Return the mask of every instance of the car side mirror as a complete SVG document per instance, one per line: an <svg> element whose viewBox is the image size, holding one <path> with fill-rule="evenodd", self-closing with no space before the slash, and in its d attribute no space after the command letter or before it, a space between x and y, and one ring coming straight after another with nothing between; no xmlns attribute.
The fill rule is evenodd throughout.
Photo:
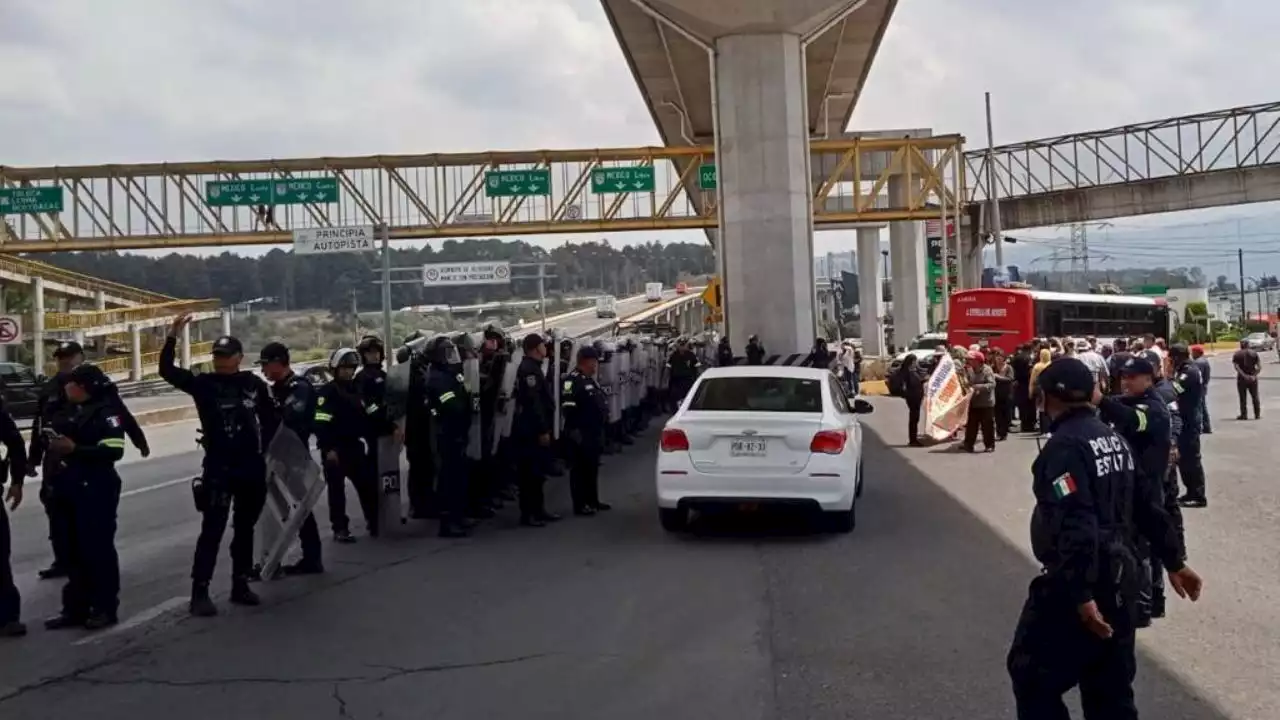
<svg viewBox="0 0 1280 720"><path fill-rule="evenodd" d="M874 406L866 400L860 399L852 399L852 412L855 414L870 414L874 412Z"/></svg>

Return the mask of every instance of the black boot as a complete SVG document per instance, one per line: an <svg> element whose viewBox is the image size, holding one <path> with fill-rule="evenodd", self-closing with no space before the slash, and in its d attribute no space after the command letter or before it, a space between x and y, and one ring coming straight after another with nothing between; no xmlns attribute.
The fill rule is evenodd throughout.
<svg viewBox="0 0 1280 720"><path fill-rule="evenodd" d="M218 615L218 609L211 599L209 592L209 588L208 583L197 582L193 584L191 599L189 605L189 613L194 616L199 617L212 617Z"/></svg>
<svg viewBox="0 0 1280 720"><path fill-rule="evenodd" d="M247 578L233 578L232 590L229 599L234 604L246 606L257 606L261 604L261 599L249 586Z"/></svg>
<svg viewBox="0 0 1280 720"><path fill-rule="evenodd" d="M325 572L322 562L317 559L312 559L304 558L295 563L282 567L283 575L290 576L321 574Z"/></svg>
<svg viewBox="0 0 1280 720"><path fill-rule="evenodd" d="M116 613L97 612L93 612L86 620L84 624L85 629L91 631L101 630L118 624L118 617Z"/></svg>

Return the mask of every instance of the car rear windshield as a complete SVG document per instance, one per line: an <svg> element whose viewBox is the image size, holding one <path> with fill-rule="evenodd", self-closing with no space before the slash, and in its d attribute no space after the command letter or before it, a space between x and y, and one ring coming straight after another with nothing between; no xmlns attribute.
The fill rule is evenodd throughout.
<svg viewBox="0 0 1280 720"><path fill-rule="evenodd" d="M822 383L815 379L776 377L724 377L703 379L689 405L689 410L702 411L749 411L772 412L816 413L822 412Z"/></svg>

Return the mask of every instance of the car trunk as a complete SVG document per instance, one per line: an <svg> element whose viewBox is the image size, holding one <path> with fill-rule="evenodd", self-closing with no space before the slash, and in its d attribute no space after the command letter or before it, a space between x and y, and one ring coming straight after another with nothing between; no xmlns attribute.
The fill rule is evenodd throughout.
<svg viewBox="0 0 1280 720"><path fill-rule="evenodd" d="M813 437L822 427L822 413L768 412L695 411L685 413L678 424L688 437L690 458L696 470L704 474L755 475L797 474L804 471L810 459L810 447Z"/></svg>

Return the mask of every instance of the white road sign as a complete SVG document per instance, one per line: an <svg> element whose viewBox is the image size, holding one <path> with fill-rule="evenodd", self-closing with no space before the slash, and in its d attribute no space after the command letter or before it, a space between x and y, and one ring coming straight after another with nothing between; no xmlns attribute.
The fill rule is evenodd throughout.
<svg viewBox="0 0 1280 720"><path fill-rule="evenodd" d="M22 320L21 316L17 315L0 315L0 345L19 345L23 343Z"/></svg>
<svg viewBox="0 0 1280 720"><path fill-rule="evenodd" d="M488 284L508 284L511 279L510 263L506 261L488 262L440 263L427 264L423 265L423 286L428 287L437 287Z"/></svg>
<svg viewBox="0 0 1280 720"><path fill-rule="evenodd" d="M294 254L325 254L372 251L378 248L374 226L350 226L342 227L299 229L293 231Z"/></svg>

